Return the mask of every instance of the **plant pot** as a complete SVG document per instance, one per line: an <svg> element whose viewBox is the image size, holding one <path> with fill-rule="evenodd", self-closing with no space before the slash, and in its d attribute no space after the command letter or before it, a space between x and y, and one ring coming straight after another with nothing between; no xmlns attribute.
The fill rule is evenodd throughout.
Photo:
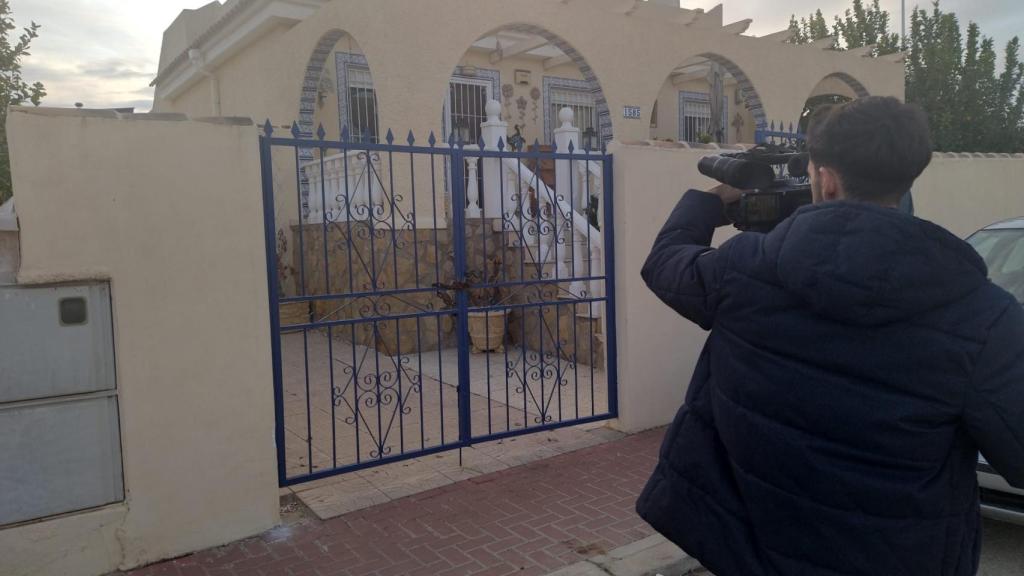
<svg viewBox="0 0 1024 576"><path fill-rule="evenodd" d="M291 302L280 304L279 310L280 326L303 324L309 321L309 302Z"/></svg>
<svg viewBox="0 0 1024 576"><path fill-rule="evenodd" d="M472 346L472 353L477 354L485 352L502 352L506 330L506 323L508 310L498 310L485 312L468 312L469 333Z"/></svg>

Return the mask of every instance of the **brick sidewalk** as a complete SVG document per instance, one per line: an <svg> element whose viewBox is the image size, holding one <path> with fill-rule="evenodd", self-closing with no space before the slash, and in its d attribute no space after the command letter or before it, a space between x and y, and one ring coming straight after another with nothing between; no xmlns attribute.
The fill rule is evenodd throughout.
<svg viewBox="0 0 1024 576"><path fill-rule="evenodd" d="M634 512L634 502L654 466L663 428L529 464L474 478L322 522L307 514L287 521L284 525L252 539L130 572L131 576L180 575L226 576L275 575L301 576L412 575L540 575L647 537L653 532Z"/></svg>

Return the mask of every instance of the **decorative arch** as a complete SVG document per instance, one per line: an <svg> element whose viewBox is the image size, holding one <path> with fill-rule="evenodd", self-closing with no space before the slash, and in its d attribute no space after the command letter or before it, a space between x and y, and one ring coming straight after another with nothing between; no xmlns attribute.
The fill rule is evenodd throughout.
<svg viewBox="0 0 1024 576"><path fill-rule="evenodd" d="M763 102L753 83L744 71L730 59L717 53L706 52L697 55L696 57L705 58L723 67L733 76L742 92L746 107L750 110L755 122L755 129L760 130L768 129L768 119Z"/></svg>
<svg viewBox="0 0 1024 576"><path fill-rule="evenodd" d="M870 94L864 85L854 77L844 72L837 72L825 76L813 86L810 95L804 104L799 123L799 129L802 133L807 131L810 119L814 111L821 106L846 102L852 99L866 97ZM816 94L821 86L829 80L837 80L850 89L853 94L852 98L848 95L831 92Z"/></svg>
<svg viewBox="0 0 1024 576"><path fill-rule="evenodd" d="M567 41L557 34L539 25L520 23L514 23L496 27L476 37L479 38L494 34L504 30L540 36L563 52L578 69L583 77L588 90L594 97L600 135L603 142L609 142L613 137L613 126L609 107L600 82L593 70L582 54Z"/></svg>
<svg viewBox="0 0 1024 576"><path fill-rule="evenodd" d="M315 128L313 125L316 108L317 94L319 83L322 76L327 59L334 47L347 33L339 29L332 29L324 34L316 45L307 63L299 100L298 119L297 123L302 137L309 138L313 136Z"/></svg>
<svg viewBox="0 0 1024 576"><path fill-rule="evenodd" d="M853 91L857 98L861 98L870 96L869 92L863 84L851 75L843 72L836 72L826 76L821 80L836 79L841 81L844 83Z"/></svg>
<svg viewBox="0 0 1024 576"><path fill-rule="evenodd" d="M347 36L352 37L351 33L335 28L324 33L313 49L305 69L299 100L297 125L299 138L311 139L316 136L315 120L320 83L329 57L339 42ZM305 218L309 212L309 181L303 173L299 178L299 191L301 199L301 217ZM317 157L313 148L299 148L297 152L300 163L313 161ZM342 95L338 93L339 101L339 122L344 122L341 109Z"/></svg>

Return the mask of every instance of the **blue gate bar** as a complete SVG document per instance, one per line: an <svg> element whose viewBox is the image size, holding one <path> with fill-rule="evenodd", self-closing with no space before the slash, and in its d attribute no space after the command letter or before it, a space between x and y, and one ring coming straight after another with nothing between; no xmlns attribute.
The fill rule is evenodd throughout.
<svg viewBox="0 0 1024 576"><path fill-rule="evenodd" d="M612 156L568 148L568 153L542 151L538 142L525 151L507 150L502 139L494 150L450 140L440 146L432 133L423 147L410 132L401 145L390 130L383 140L352 141L346 128L338 141L327 140L322 126L312 135L294 129L291 138L275 136L268 125L259 141L271 320L278 479L285 486L468 446L477 443L608 419L618 416L615 330ZM482 356L470 355L470 313L481 313L485 327L501 317L507 323L499 343L487 332ZM539 168L544 161L570 167L565 190L543 177ZM292 159L294 174L274 158L277 151ZM297 211L297 223L274 213L278 208ZM419 204L433 209L430 219L417 216ZM593 195L591 184L603 180L600 198ZM604 222L593 218L603 201ZM603 237L599 263L593 247ZM481 213L467 216L469 200ZM607 405L596 405L599 394L607 394ZM603 326L602 342L594 326ZM473 381L474 370L487 370Z"/></svg>

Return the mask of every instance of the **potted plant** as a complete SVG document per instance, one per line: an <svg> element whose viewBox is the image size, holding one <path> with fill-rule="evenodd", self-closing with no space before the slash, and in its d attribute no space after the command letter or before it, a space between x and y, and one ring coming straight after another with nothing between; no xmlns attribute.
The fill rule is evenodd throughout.
<svg viewBox="0 0 1024 576"><path fill-rule="evenodd" d="M483 311L472 311L467 314L472 351L475 355L484 352L503 352L507 323L508 309L502 308ZM500 276L502 261L498 255L485 259L482 269L469 269L466 274L467 282L470 286L467 293L469 306L473 308L492 308L502 303L502 288L494 286L471 287L476 284L494 284Z"/></svg>
<svg viewBox="0 0 1024 576"><path fill-rule="evenodd" d="M500 305L503 301L502 289L494 286L473 287L478 284L492 284L499 278L502 261L500 257L495 256L485 260L483 268L466 271L466 281L449 284L438 283L433 286L438 289L437 295L447 308L452 309L456 308L456 301L448 291L455 290L462 290L466 291L469 308L492 308ZM508 310L502 308L483 311L469 311L467 315L469 335L473 353L477 354L487 351L503 352Z"/></svg>

